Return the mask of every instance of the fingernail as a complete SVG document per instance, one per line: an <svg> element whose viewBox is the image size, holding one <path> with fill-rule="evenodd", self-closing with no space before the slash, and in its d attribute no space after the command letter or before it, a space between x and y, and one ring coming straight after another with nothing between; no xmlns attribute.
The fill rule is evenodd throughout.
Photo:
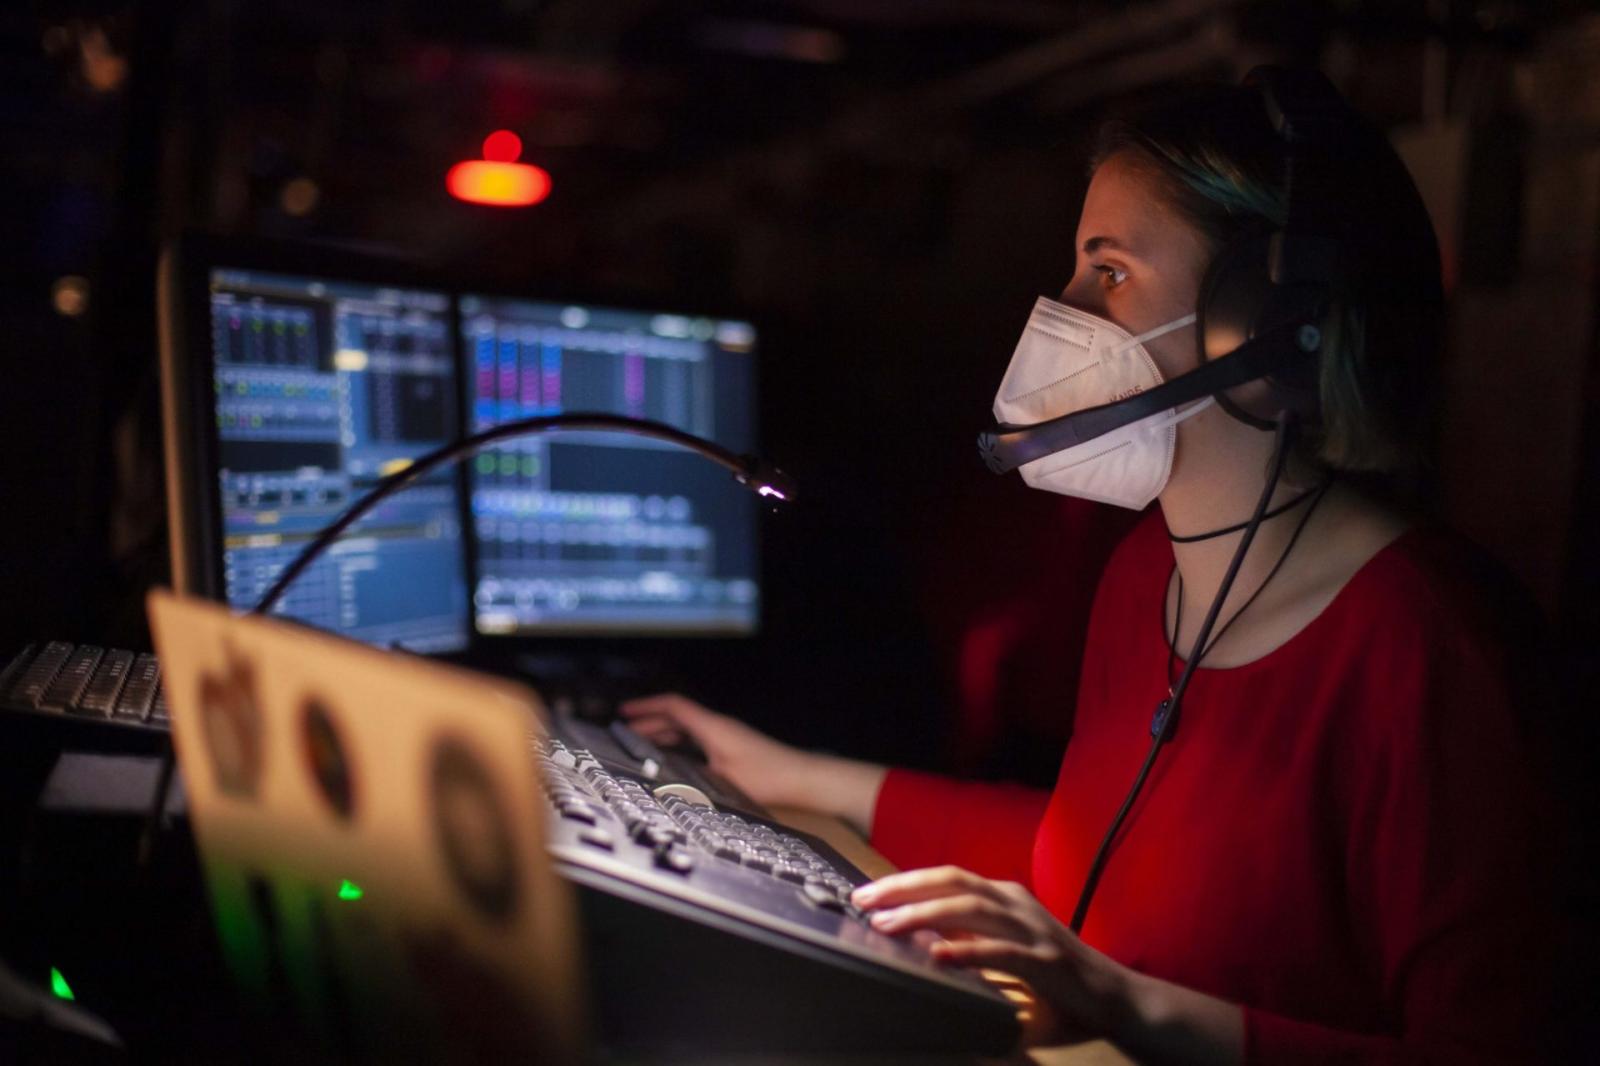
<svg viewBox="0 0 1600 1066"><path fill-rule="evenodd" d="M898 920L900 909L896 908L877 912L871 915L871 921L874 926L880 928L892 927Z"/></svg>
<svg viewBox="0 0 1600 1066"><path fill-rule="evenodd" d="M851 899L855 906L866 908L870 906L876 897L876 894L869 889L865 888L858 888L852 892Z"/></svg>

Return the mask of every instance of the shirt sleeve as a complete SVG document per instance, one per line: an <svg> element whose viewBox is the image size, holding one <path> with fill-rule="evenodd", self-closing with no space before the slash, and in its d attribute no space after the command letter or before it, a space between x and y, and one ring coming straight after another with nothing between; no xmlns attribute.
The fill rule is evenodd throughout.
<svg viewBox="0 0 1600 1066"><path fill-rule="evenodd" d="M961 781L933 774L895 768L887 774L876 799L870 843L902 869L949 864L959 865L991 879L1030 883L1034 840L1049 800L1049 792L1016 784Z"/></svg>
<svg viewBox="0 0 1600 1066"><path fill-rule="evenodd" d="M1344 858L1352 931L1382 994L1382 1033L1351 1032L1245 1008L1246 1061L1253 1064L1392 1063L1504 1063L1540 1061L1551 1037L1547 1004L1553 955L1548 854L1539 842L1541 803L1494 645L1467 635L1432 633L1393 641L1375 657L1373 708L1354 729L1347 801L1350 823Z"/></svg>

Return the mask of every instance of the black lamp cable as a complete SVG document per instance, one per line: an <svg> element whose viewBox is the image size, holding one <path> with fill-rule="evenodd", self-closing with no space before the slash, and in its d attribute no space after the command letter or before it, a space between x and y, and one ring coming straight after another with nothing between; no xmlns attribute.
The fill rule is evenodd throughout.
<svg viewBox="0 0 1600 1066"><path fill-rule="evenodd" d="M1177 682L1172 688L1164 710L1158 708L1158 724L1151 745L1130 789L1116 813L1094 856L1069 924L1071 931L1077 935L1081 930L1116 836L1138 796L1162 747L1174 727L1183 696L1204 652L1224 602L1265 515L1284 471L1298 424L1293 412L1281 411L1275 423L1275 444L1269 474L1257 504L1217 592L1196 636L1192 651Z"/></svg>
<svg viewBox="0 0 1600 1066"><path fill-rule="evenodd" d="M385 478L314 538L285 570L252 610L252 614L264 614L272 608L294 580L324 549L381 501L424 474L501 440L555 430L601 430L627 433L673 442L729 469L737 481L764 496L792 501L796 492L792 481L782 472L754 456L739 455L713 443L663 423L603 413L573 413L548 416L538 416L506 422L438 448Z"/></svg>
<svg viewBox="0 0 1600 1066"><path fill-rule="evenodd" d="M249 613L262 616L270 611L297 577L342 534L380 502L431 471L457 461L485 447L512 438L554 431L605 431L626 433L674 443L730 470L736 481L762 496L793 501L797 492L794 482L778 468L755 456L737 454L715 443L660 422L598 412L575 412L511 420L439 447L386 476L317 535L283 571ZM154 795L138 842L140 868L148 868L161 815L167 806L175 761L175 753L170 737L163 753Z"/></svg>

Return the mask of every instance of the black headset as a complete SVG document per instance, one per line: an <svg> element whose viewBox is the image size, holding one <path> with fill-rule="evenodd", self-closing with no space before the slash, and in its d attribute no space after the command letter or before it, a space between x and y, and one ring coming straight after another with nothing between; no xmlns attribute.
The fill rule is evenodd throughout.
<svg viewBox="0 0 1600 1066"><path fill-rule="evenodd" d="M1332 84L1315 69L1262 66L1249 72L1242 84L1260 91L1270 125L1284 144L1284 186L1288 217L1280 230L1242 234L1217 254L1203 279L1197 306L1197 333L1201 367L1131 397L1027 425L1000 423L978 436L980 454L991 471L1003 474L1029 462L1088 441L1152 415L1212 395L1226 412L1259 429L1272 430L1276 411L1289 409L1305 420L1315 420L1318 410L1318 370L1322 341L1320 323L1342 271L1338 200L1328 156L1334 127L1344 124L1352 112ZM1268 381L1271 411L1264 415L1248 411L1226 396L1225 390L1259 379Z"/></svg>

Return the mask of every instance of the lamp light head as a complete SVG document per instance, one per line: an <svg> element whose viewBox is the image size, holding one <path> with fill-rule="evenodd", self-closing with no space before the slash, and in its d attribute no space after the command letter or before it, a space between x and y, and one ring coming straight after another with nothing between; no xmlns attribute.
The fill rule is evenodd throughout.
<svg viewBox="0 0 1600 1066"><path fill-rule="evenodd" d="M735 479L761 496L789 502L797 495L797 487L793 479L776 467L756 456L745 455L740 457L742 471L735 474Z"/></svg>

